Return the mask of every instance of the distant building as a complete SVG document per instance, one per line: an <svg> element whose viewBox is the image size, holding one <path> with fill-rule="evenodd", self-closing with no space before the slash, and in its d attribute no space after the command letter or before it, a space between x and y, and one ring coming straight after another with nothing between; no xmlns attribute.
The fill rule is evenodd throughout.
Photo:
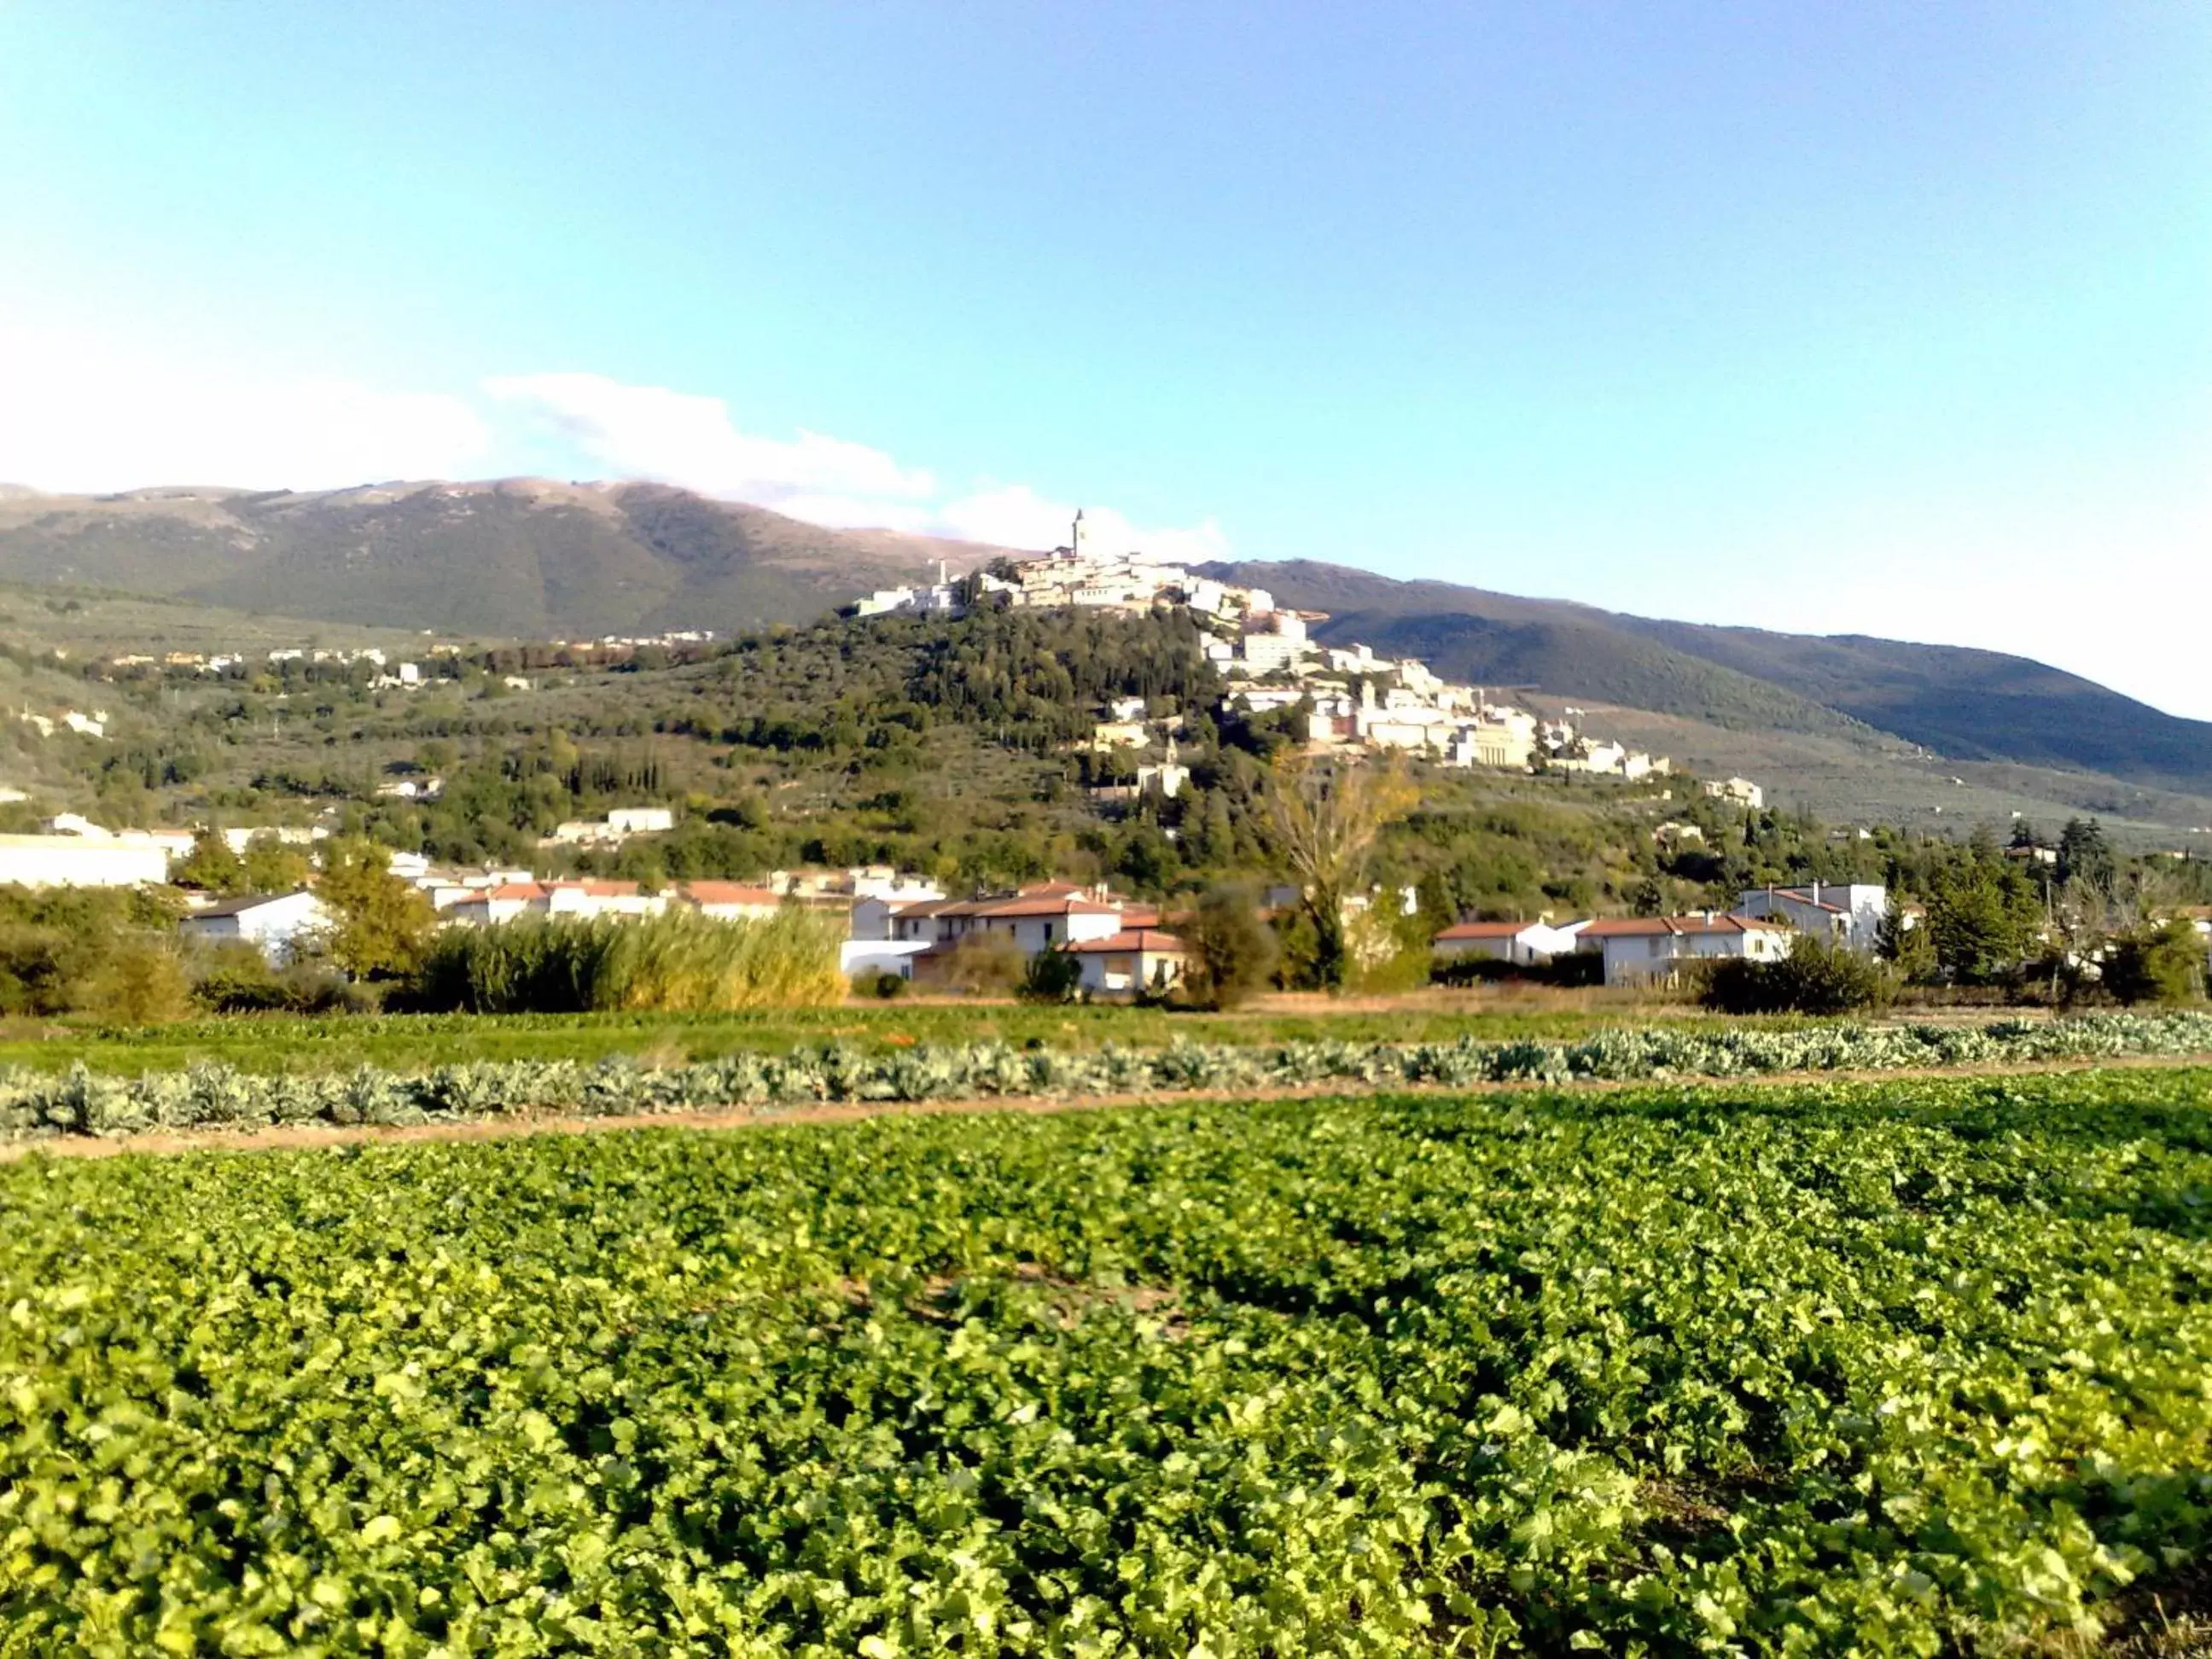
<svg viewBox="0 0 2212 1659"><path fill-rule="evenodd" d="M154 840L62 835L0 835L0 884L18 884L28 887L124 887L161 884L167 880L170 856L168 849Z"/></svg>
<svg viewBox="0 0 2212 1659"><path fill-rule="evenodd" d="M673 829L673 809L664 807L613 808L604 819L562 821L550 837L541 838L540 845L569 844L573 845L617 844L631 836L665 833Z"/></svg>
<svg viewBox="0 0 2212 1659"><path fill-rule="evenodd" d="M1109 936L1124 927L1122 906L1099 902L1070 883L1035 884L1015 894L961 901L926 901L897 908L889 916L892 939L921 941L947 950L970 938L1004 938L1026 957L1070 943Z"/></svg>
<svg viewBox="0 0 2212 1659"><path fill-rule="evenodd" d="M543 912L546 908L546 890L541 884L532 881L501 884L466 893L440 908L453 922L462 925L482 926L507 922L533 910Z"/></svg>
<svg viewBox="0 0 2212 1659"><path fill-rule="evenodd" d="M612 809L607 815L606 823L616 834L623 836L667 832L673 829L673 812L672 808L656 806Z"/></svg>
<svg viewBox="0 0 2212 1659"><path fill-rule="evenodd" d="M303 945L327 929L331 919L325 907L312 892L302 890L286 894L256 896L224 900L198 908L181 920L179 931L186 937L214 940L240 940L253 945L273 964L281 965L293 959Z"/></svg>
<svg viewBox="0 0 2212 1659"><path fill-rule="evenodd" d="M1189 953L1184 941L1174 934L1147 927L1121 930L1104 936L1085 939L1061 947L1081 964L1081 989L1094 996L1115 997L1165 989L1177 982L1186 971Z"/></svg>
<svg viewBox="0 0 2212 1659"><path fill-rule="evenodd" d="M1704 792L1709 797L1729 800L1753 811L1763 810L1764 793L1762 787L1748 779L1731 777L1724 781L1707 781L1703 785Z"/></svg>
<svg viewBox="0 0 2212 1659"><path fill-rule="evenodd" d="M547 913L589 919L608 916L657 915L667 908L670 896L666 892L646 893L635 880L562 880L544 883Z"/></svg>
<svg viewBox="0 0 2212 1659"><path fill-rule="evenodd" d="M848 978L889 973L910 981L914 976L915 959L931 948L926 942L855 938L841 942L839 970Z"/></svg>
<svg viewBox="0 0 2212 1659"><path fill-rule="evenodd" d="M1742 891L1736 915L1786 922L1797 930L1863 954L1874 954L1891 904L1886 888L1879 884L1825 884L1816 881L1806 886L1760 888Z"/></svg>
<svg viewBox="0 0 2212 1659"><path fill-rule="evenodd" d="M776 915L783 902L777 894L767 889L730 881L702 880L683 884L677 888L678 900L702 915L717 920L759 920Z"/></svg>
<svg viewBox="0 0 2212 1659"><path fill-rule="evenodd" d="M234 826L221 830L222 839L234 854L243 856L256 841L264 840L286 846L306 847L328 836L330 832L325 825L308 828L291 826Z"/></svg>
<svg viewBox="0 0 2212 1659"><path fill-rule="evenodd" d="M1559 955L1572 954L1578 947L1583 922L1557 927L1544 922L1498 921L1460 922L1441 931L1431 942L1434 954L1450 958L1480 957L1521 965L1540 965Z"/></svg>
<svg viewBox="0 0 2212 1659"><path fill-rule="evenodd" d="M1776 961L1788 954L1791 933L1783 924L1765 920L1707 913L1700 915L1638 918L1604 918L1587 923L1579 934L1583 947L1602 951L1605 983L1611 985L1645 982L1668 978L1695 961L1731 957Z"/></svg>

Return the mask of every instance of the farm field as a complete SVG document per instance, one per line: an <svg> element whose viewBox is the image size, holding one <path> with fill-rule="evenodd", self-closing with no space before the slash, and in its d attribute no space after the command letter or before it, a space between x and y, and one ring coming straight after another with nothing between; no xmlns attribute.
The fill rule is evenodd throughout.
<svg viewBox="0 0 2212 1659"><path fill-rule="evenodd" d="M1182 1042L1255 1044L1322 1041L1417 1042L1572 1038L1620 1024L1695 1029L1805 1022L1722 1020L1688 1010L1656 1015L1632 1009L1492 1010L1452 1004L1340 1010L1316 997L1307 1007L1212 1014L1115 1006L1039 1006L1012 1003L925 1002L708 1015L635 1014L278 1016L218 1018L149 1028L95 1028L60 1023L0 1028L0 1066L59 1071L78 1063L112 1074L168 1071L210 1060L257 1072L337 1072L368 1065L392 1070L512 1060L593 1061L614 1056L695 1061L748 1053L780 1053L829 1043L878 1053L921 1043L1038 1042L1080 1052L1112 1045L1152 1048Z"/></svg>
<svg viewBox="0 0 2212 1659"><path fill-rule="evenodd" d="M856 1123L77 1162L30 1157L0 1173L0 1621L15 1650L105 1653L1261 1653L2071 1650L2188 1629L2212 1507L2212 1069L1753 1088L1717 1086L1152 1106L1056 1116L887 1117Z"/></svg>

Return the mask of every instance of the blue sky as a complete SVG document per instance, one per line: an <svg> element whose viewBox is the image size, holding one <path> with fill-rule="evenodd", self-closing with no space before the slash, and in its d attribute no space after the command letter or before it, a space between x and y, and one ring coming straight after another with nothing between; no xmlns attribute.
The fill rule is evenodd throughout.
<svg viewBox="0 0 2212 1659"><path fill-rule="evenodd" d="M1322 559L1700 620L1974 643L2042 656L2190 715L2212 715L2212 12L2194 4L1113 5L136 6L13 0L0 19L0 478L58 490L196 481L303 489L405 476L660 476L837 523L889 523L1043 545L1073 502L1158 551Z"/></svg>

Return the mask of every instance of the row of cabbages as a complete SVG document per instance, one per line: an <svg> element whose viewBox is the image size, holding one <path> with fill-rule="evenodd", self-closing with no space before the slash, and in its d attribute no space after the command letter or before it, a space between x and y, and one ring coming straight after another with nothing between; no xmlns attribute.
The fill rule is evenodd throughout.
<svg viewBox="0 0 2212 1659"><path fill-rule="evenodd" d="M1978 1026L1829 1026L1723 1031L1616 1029L1577 1042L1459 1042L1427 1045L1326 1042L1261 1047L1176 1044L1163 1049L1060 1052L992 1042L878 1053L840 1046L648 1068L626 1060L485 1062L404 1074L366 1067L345 1075L269 1075L213 1064L133 1077L94 1074L81 1065L61 1075L12 1068L0 1073L0 1139L311 1122L398 1125L537 1111L629 1116L718 1107L780 1108L834 1102L906 1102L1011 1096L1081 1097L1353 1085L1374 1086L1741 1076L1758 1073L1875 1070L2088 1058L2212 1054L2212 1015L2100 1016L2053 1022L2006 1021Z"/></svg>

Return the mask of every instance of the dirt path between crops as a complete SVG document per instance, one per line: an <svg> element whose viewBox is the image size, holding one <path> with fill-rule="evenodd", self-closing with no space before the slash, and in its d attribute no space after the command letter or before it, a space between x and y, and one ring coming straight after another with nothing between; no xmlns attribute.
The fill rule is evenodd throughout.
<svg viewBox="0 0 2212 1659"><path fill-rule="evenodd" d="M568 1134L649 1129L721 1130L847 1122L877 1117L1009 1114L1035 1115L1207 1103L1341 1098L1367 1095L1469 1096L1551 1092L1603 1093L1663 1086L1762 1090L1821 1083L1883 1083L1917 1079L2045 1075L2100 1070L2212 1068L2212 1054L2100 1057L2033 1062L1863 1070L1776 1073L1735 1078L1682 1076L1668 1079L1583 1080L1561 1084L1521 1080L1457 1085L1394 1083L1369 1085L1345 1079L1310 1085L1182 1091L1159 1091L1091 1097L988 1097L915 1102L852 1102L787 1107L739 1107L649 1114L590 1116L551 1112L398 1126L305 1124L246 1129L155 1133L112 1138L66 1135L0 1145L0 1164L33 1155L99 1158L130 1153L171 1154L217 1150L239 1152L322 1147L365 1143L481 1140L547 1133Z"/></svg>

